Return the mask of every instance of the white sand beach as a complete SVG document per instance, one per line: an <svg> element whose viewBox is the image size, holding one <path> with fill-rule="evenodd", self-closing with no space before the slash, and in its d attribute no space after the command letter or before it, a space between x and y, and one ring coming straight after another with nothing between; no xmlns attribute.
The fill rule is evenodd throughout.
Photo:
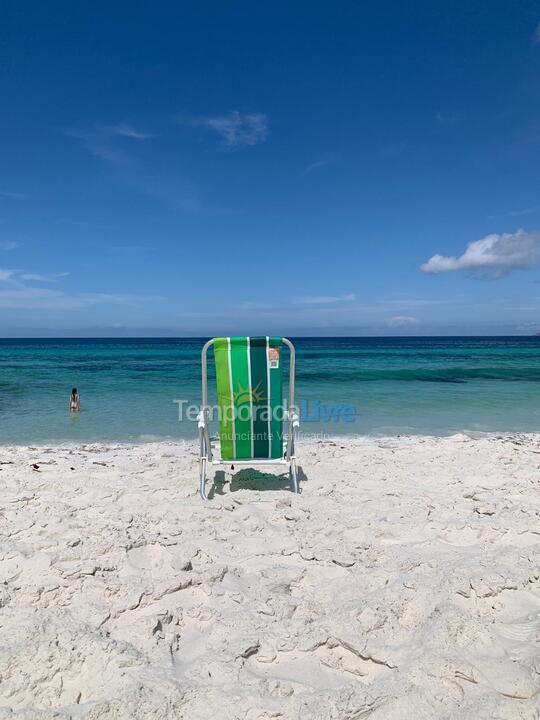
<svg viewBox="0 0 540 720"><path fill-rule="evenodd" d="M248 473L219 475L213 500L203 504L197 493L197 447L190 443L0 448L0 718L185 718L191 720L322 719L327 720L488 719L511 720L540 718L540 435L487 436L477 439L457 435L450 437L345 438L301 442L298 453L303 471L302 494L294 497L284 479L255 479Z"/></svg>

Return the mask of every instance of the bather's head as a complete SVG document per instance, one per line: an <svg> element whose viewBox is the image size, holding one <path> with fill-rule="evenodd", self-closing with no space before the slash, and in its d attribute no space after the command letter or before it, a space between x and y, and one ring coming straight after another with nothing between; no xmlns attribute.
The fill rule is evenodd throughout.
<svg viewBox="0 0 540 720"><path fill-rule="evenodd" d="M73 396L77 395L77 388L75 387L73 388L72 389L71 393Z"/></svg>

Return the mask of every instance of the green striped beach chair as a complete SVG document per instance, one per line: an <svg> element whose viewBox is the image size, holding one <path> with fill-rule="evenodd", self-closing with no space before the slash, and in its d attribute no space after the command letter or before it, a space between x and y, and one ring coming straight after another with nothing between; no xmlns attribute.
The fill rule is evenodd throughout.
<svg viewBox="0 0 540 720"><path fill-rule="evenodd" d="M203 499L207 499L205 484L209 464L242 466L277 465L288 466L290 479L294 492L298 493L297 466L295 451L295 438L299 425L298 415L294 406L295 347L287 338L262 336L264 337L227 337L210 339L202 348L202 406L198 416L198 423L200 442L200 494ZM214 349L219 419L220 456L215 458L210 440L207 371L207 352L211 345ZM282 374L282 345L288 346L290 353L289 405L284 405ZM285 439L283 430L284 421L288 427Z"/></svg>

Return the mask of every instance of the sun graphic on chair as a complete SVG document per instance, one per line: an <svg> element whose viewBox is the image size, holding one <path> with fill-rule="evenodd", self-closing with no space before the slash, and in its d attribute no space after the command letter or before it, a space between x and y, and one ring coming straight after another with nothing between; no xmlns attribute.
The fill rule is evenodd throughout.
<svg viewBox="0 0 540 720"><path fill-rule="evenodd" d="M261 382L254 388L252 389L248 388L250 387L244 388L239 382L237 386L238 388L234 395L234 401L236 405L247 404L255 404L269 400L265 396L261 389Z"/></svg>

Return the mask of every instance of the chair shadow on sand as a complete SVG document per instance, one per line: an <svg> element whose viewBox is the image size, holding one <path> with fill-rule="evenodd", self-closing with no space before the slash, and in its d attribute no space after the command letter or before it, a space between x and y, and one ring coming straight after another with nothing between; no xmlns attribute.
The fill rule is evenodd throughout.
<svg viewBox="0 0 540 720"><path fill-rule="evenodd" d="M224 495L225 486L229 484L229 491L234 492L241 490L274 491L285 490L293 491L291 479L288 472L277 474L262 471L251 468L244 468L237 471L233 471L232 477L228 480L226 471L220 470L216 471L207 497L210 499L217 495ZM301 466L298 466L297 473L300 494L302 483L308 479Z"/></svg>

